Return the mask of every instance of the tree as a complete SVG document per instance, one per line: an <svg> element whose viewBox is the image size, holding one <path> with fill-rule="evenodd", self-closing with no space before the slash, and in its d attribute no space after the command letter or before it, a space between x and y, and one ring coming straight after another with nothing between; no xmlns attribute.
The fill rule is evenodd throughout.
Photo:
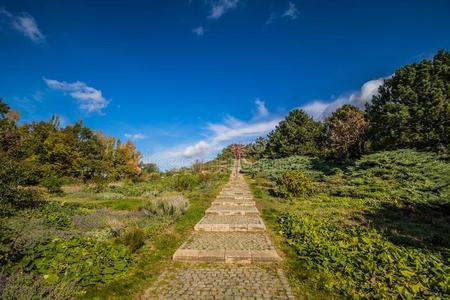
<svg viewBox="0 0 450 300"><path fill-rule="evenodd" d="M315 155L319 153L319 140L322 129L322 124L313 120L313 119L302 110L298 109L295 109L289 113L285 120L281 121L278 125L268 136L267 147L266 152L269 157L274 158L279 158L294 155Z"/></svg>
<svg viewBox="0 0 450 300"><path fill-rule="evenodd" d="M368 123L365 119L364 114L357 108L351 105L344 105L331 114L325 121L325 140L324 155L337 159L346 159L359 156L364 152L364 139L365 133L368 127Z"/></svg>
<svg viewBox="0 0 450 300"><path fill-rule="evenodd" d="M15 118L9 118L11 110L7 104L0 97L0 216L14 213L18 209L25 208L37 205L43 201L42 195L35 190L23 186L26 181L27 170L23 165L21 149L21 142L20 133L17 127Z"/></svg>
<svg viewBox="0 0 450 300"><path fill-rule="evenodd" d="M253 160L257 160L263 158L266 151L267 144L267 140L266 139L262 137L258 137L255 141L251 143L246 146L245 151L246 157L247 157Z"/></svg>
<svg viewBox="0 0 450 300"><path fill-rule="evenodd" d="M374 97L371 104L367 108L367 115L371 125L370 135L376 149L416 148L421 149L439 150L449 152L450 146L450 53L441 50L434 57L432 61L428 60L413 64L407 65L397 70L391 78L385 80L384 84L379 89L379 94Z"/></svg>

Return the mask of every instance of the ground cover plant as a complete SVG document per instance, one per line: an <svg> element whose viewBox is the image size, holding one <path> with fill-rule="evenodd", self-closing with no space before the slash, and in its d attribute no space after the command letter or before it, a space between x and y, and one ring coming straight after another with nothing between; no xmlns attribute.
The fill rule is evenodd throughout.
<svg viewBox="0 0 450 300"><path fill-rule="evenodd" d="M319 158L296 156L275 160L262 159L242 170L253 178L250 182L255 195L259 198L264 217L270 228L279 235L278 244L287 255L286 266L291 283L300 295L310 299L321 299L346 297L357 299L401 298L406 299L444 299L450 297L450 215L448 210L450 199L450 164L446 158L433 153L410 150L398 150L374 153L346 163L336 164ZM300 186L304 178L297 175L297 185L292 183L292 177L287 183L282 179L294 172L301 172L313 182L316 188L309 194L290 194L288 199L279 197L277 190Z"/></svg>
<svg viewBox="0 0 450 300"><path fill-rule="evenodd" d="M89 298L103 294L107 297L129 298L130 293L141 291L138 287L147 284L150 276L144 276L140 272L152 272L155 277L162 261L170 257L171 246L167 247L167 243L173 243L173 247L182 241L179 231L188 230L200 217L199 211L209 203L221 184L226 180L227 173L198 173L191 170L180 172L164 173L157 176L144 177L138 182L127 180L105 186L102 192L98 192L95 185L83 184L61 187L65 192L55 193L39 206L21 210L12 215L1 218L0 251L0 261L2 266L0 276L0 294L2 299L30 299L30 295L47 299ZM26 289L20 288L24 282L34 282ZM117 282L128 284L123 290L119 289Z"/></svg>

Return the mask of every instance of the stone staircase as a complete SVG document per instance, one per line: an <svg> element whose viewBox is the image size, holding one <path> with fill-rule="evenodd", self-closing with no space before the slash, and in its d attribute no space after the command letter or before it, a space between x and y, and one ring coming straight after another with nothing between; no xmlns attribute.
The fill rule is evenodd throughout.
<svg viewBox="0 0 450 300"><path fill-rule="evenodd" d="M238 171L238 165L235 164L230 180L222 190L204 216L195 226L195 231L179 249L173 254L173 260L180 263L175 263L160 275L155 283L144 294L142 299L158 299L162 300L175 299L195 300L200 299L295 299L284 273L278 264L273 263L281 260L266 233L266 228L255 205L252 194L248 186Z"/></svg>
<svg viewBox="0 0 450 300"><path fill-rule="evenodd" d="M255 205L252 194L242 175L238 171L238 165L236 164L231 176L230 180L224 187L221 192L212 203L211 207L206 210L206 214L195 226L195 233L177 250L173 256L173 260L178 261L217 262L225 262L229 263L238 262L242 263L261 262L272 262L281 260L265 232L266 228Z"/></svg>

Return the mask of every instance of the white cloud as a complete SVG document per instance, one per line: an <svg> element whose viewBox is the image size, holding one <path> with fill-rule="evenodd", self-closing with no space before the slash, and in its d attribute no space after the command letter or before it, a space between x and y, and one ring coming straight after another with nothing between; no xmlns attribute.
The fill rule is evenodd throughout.
<svg viewBox="0 0 450 300"><path fill-rule="evenodd" d="M236 8L238 4L239 0L216 0L211 2L211 11L209 17L211 19L218 19L223 15L229 11Z"/></svg>
<svg viewBox="0 0 450 300"><path fill-rule="evenodd" d="M301 107L304 111L313 117L314 119L321 120L325 119L325 118L337 109L345 104L350 104L364 110L366 104L372 100L372 97L378 93L378 87L383 83L386 78L377 78L379 79L370 80L363 84L360 90L351 93L346 95L342 95L337 98L333 101L329 102L321 100L318 100L308 103Z"/></svg>
<svg viewBox="0 0 450 300"><path fill-rule="evenodd" d="M264 102L257 98L258 102L255 99L256 111L265 116L264 120L254 118L248 121L243 121L227 114L222 123L208 123L206 127L205 138L190 144L180 145L166 149L162 149L155 153L145 158L146 161L156 163L163 169L168 169L183 166L187 166L191 164L196 160L207 160L211 159L227 145L233 143L247 143L251 141L256 137L265 135L275 128L281 119L275 116L271 116L265 107Z"/></svg>
<svg viewBox="0 0 450 300"><path fill-rule="evenodd" d="M182 153L183 156L188 157L196 157L203 156L208 153L207 152L211 151L213 147L210 144L203 140L200 141L193 145L187 146Z"/></svg>
<svg viewBox="0 0 450 300"><path fill-rule="evenodd" d="M123 135L125 136L125 137L133 141L138 140L142 140L147 138L147 136L143 134L139 133L131 134L127 133Z"/></svg>
<svg viewBox="0 0 450 300"><path fill-rule="evenodd" d="M199 26L199 27L193 29L192 32L198 36L203 36L205 31L203 26Z"/></svg>
<svg viewBox="0 0 450 300"><path fill-rule="evenodd" d="M0 16L5 16L8 23L10 24L11 28L21 33L36 43L40 43L45 41L45 36L40 30L35 20L32 16L27 13L22 13L15 15L4 9L0 7Z"/></svg>
<svg viewBox="0 0 450 300"><path fill-rule="evenodd" d="M255 118L260 118L267 117L269 114L269 112L265 105L265 102L262 100L258 98L255 99L255 104L257 108L257 109L256 113Z"/></svg>
<svg viewBox="0 0 450 300"><path fill-rule="evenodd" d="M293 20L298 18L299 13L297 8L295 4L291 2L289 2L289 4L288 9L284 12L282 16L285 17L289 18Z"/></svg>
<svg viewBox="0 0 450 300"><path fill-rule="evenodd" d="M48 87L52 89L61 91L69 93L72 98L76 99L80 109L85 111L89 113L96 112L102 115L102 109L106 108L110 101L104 98L101 91L86 85L84 82L78 81L71 83L49 79L43 78Z"/></svg>

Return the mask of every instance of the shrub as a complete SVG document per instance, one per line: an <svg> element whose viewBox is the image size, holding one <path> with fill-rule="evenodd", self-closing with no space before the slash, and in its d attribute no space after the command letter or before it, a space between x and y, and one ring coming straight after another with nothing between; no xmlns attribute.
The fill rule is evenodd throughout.
<svg viewBox="0 0 450 300"><path fill-rule="evenodd" d="M78 282L83 286L94 285L98 283L106 283L118 278L121 274L131 262L131 258L127 247L109 242L100 243L88 238L77 237L65 240L57 238L45 244L41 244L36 247L27 249L24 253L24 257L21 264L26 271L43 275L48 282L55 283L63 281L73 281Z"/></svg>
<svg viewBox="0 0 450 300"><path fill-rule="evenodd" d="M43 178L40 183L43 187L47 188L47 190L51 193L61 193L63 192L62 187L63 183L63 179L57 176L48 176L50 177Z"/></svg>
<svg viewBox="0 0 450 300"><path fill-rule="evenodd" d="M285 173L277 182L279 185L278 192L282 197L286 198L302 196L308 196L312 195L315 189L314 183L300 170L293 170Z"/></svg>
<svg viewBox="0 0 450 300"><path fill-rule="evenodd" d="M185 191L192 191L194 187L198 185L199 183L199 179L196 175L185 172L183 173L173 175L173 187L175 190L180 192Z"/></svg>
<svg viewBox="0 0 450 300"><path fill-rule="evenodd" d="M148 201L145 205L141 206L141 210L145 213L149 215L168 216L176 218L185 212L190 202L182 195L178 194L167 194L159 197L155 199Z"/></svg>
<svg viewBox="0 0 450 300"><path fill-rule="evenodd" d="M60 204L51 202L41 208L41 212L47 224L51 225L59 229L63 229L72 226L72 216L78 208L73 205L69 205L64 208L64 204Z"/></svg>
<svg viewBox="0 0 450 300"><path fill-rule="evenodd" d="M127 246L128 246L131 252L134 252L140 248L144 245L145 235L143 230L138 227L131 227L133 228L128 228L123 234L121 237L122 242Z"/></svg>
<svg viewBox="0 0 450 300"><path fill-rule="evenodd" d="M314 282L319 289L324 289L330 292L337 292L351 298L360 299L442 299L450 297L450 268L446 260L440 254L426 250L419 250L396 245L390 242L374 230L359 226L337 226L327 222L305 217L299 217L291 213L286 213L278 219L281 232L287 242L297 253L297 258L305 269L312 272L308 279Z"/></svg>
<svg viewBox="0 0 450 300"><path fill-rule="evenodd" d="M57 284L46 282L43 276L37 276L21 272L17 272L8 276L2 276L0 273L0 298L6 300L17 300L40 299L47 299L62 300L74 298L78 292L75 282L60 282Z"/></svg>

